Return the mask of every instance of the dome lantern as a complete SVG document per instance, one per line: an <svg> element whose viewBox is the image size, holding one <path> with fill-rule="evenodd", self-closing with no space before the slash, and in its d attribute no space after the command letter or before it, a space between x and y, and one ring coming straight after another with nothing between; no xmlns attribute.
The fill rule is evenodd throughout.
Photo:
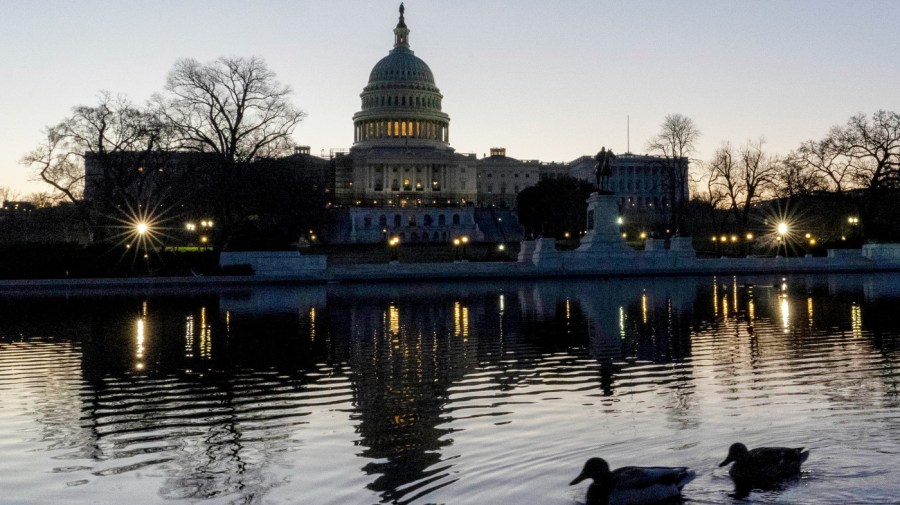
<svg viewBox="0 0 900 505"><path fill-rule="evenodd" d="M409 48L408 36L410 30L405 26L404 13L405 9L402 1L399 8L400 15L397 27L394 29L395 39L394 48L401 47Z"/></svg>

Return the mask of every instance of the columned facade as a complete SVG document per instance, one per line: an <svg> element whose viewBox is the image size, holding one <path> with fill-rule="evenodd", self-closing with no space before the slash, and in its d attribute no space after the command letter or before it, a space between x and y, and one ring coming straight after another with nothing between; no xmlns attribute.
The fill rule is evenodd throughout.
<svg viewBox="0 0 900 505"><path fill-rule="evenodd" d="M449 242L460 235L478 241L483 235L475 224L474 211L477 195L477 171L475 155L460 155L449 146L449 117L442 109L442 97L431 70L409 47L409 34L401 5L399 23L394 27L394 48L372 68L367 84L360 95L362 108L353 116L354 142L349 152L335 159L335 204L348 209L350 230L342 236L350 242L378 242L392 235L408 242Z"/></svg>

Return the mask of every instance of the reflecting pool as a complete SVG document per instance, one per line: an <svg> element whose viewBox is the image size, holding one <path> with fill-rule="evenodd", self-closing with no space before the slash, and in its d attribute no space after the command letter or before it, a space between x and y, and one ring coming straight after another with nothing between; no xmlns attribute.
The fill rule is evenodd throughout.
<svg viewBox="0 0 900 505"><path fill-rule="evenodd" d="M786 276L651 279L255 287L210 291L0 293L0 502L21 504L156 503L251 504L490 504L574 504L582 502L586 485L567 486L589 456L602 456L613 465L688 465L699 474L683 493L693 503L897 503L900 489L900 275ZM799 480L737 501L726 469L716 467L736 441L750 445L806 446L812 451Z"/></svg>

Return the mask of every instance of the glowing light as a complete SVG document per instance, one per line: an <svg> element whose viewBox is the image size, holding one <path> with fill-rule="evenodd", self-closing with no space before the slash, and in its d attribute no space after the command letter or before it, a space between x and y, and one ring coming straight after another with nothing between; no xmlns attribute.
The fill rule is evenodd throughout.
<svg viewBox="0 0 900 505"><path fill-rule="evenodd" d="M746 236L746 240L753 240L754 236L752 233L747 233Z"/></svg>
<svg viewBox="0 0 900 505"><path fill-rule="evenodd" d="M780 306L781 314L783 330L786 334L789 330L790 316L790 309L786 294L781 297Z"/></svg>
<svg viewBox="0 0 900 505"><path fill-rule="evenodd" d="M777 231L779 235L784 236L788 231L788 227L787 223L783 222L782 222L777 225Z"/></svg>
<svg viewBox="0 0 900 505"><path fill-rule="evenodd" d="M642 320L645 325L648 321L648 299L646 293L643 293L641 299Z"/></svg>
<svg viewBox="0 0 900 505"><path fill-rule="evenodd" d="M861 338L863 335L863 329L862 314L860 305L854 302L851 307L851 330L853 338Z"/></svg>
<svg viewBox="0 0 900 505"><path fill-rule="evenodd" d="M646 239L647 237L647 233L645 232L641 232L640 234L640 238L642 239Z"/></svg>
<svg viewBox="0 0 900 505"><path fill-rule="evenodd" d="M139 359L143 357L144 348L145 330L145 322L143 318L139 318L137 321L136 338L137 345L136 356Z"/></svg>
<svg viewBox="0 0 900 505"><path fill-rule="evenodd" d="M135 227L135 231L140 235L145 235L149 230L149 225L145 222L138 222Z"/></svg>
<svg viewBox="0 0 900 505"><path fill-rule="evenodd" d="M185 358L193 358L194 336L194 318L193 314L189 314L185 319Z"/></svg>
<svg viewBox="0 0 900 505"><path fill-rule="evenodd" d="M498 246L498 250L500 251L504 251L505 249L505 245L503 244L499 244Z"/></svg>
<svg viewBox="0 0 900 505"><path fill-rule="evenodd" d="M624 222L623 216L622 218L621 216L617 218L616 222L618 225L622 225Z"/></svg>
<svg viewBox="0 0 900 505"><path fill-rule="evenodd" d="M399 335L400 331L400 318L399 309L397 306L391 305L389 308L388 318L389 324L389 332L395 335Z"/></svg>
<svg viewBox="0 0 900 505"><path fill-rule="evenodd" d="M200 310L200 320L199 349L201 359L210 359L212 355L211 325L208 321L207 316L207 310L205 306L202 306Z"/></svg>
<svg viewBox="0 0 900 505"><path fill-rule="evenodd" d="M570 234L569 232L565 232L564 234L564 238L570 238Z"/></svg>

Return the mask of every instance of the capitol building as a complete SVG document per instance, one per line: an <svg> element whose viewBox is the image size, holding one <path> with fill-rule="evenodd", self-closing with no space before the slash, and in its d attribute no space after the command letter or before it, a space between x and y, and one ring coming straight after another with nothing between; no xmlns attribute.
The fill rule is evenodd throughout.
<svg viewBox="0 0 900 505"><path fill-rule="evenodd" d="M254 161L259 170L281 167L326 196L330 225L321 235L330 243L379 243L396 236L404 243L447 243L463 236L474 242L513 242L524 238L516 213L518 193L547 179L571 177L595 183L596 158L584 154L565 164L511 158L503 147L492 147L488 156L457 152L451 145L450 116L442 108L443 97L429 66L410 49L410 33L401 3L399 20L393 31L393 49L373 67L360 96L360 110L353 115L353 147L321 156L310 155L310 146L298 146L292 156ZM667 167L671 166L665 158L625 153L610 159L610 189L616 193L618 210L631 224L652 225L666 221L674 199L684 201L689 197L687 187L667 188ZM168 152L150 164L172 178L179 174L193 177L192 167L202 166L208 153ZM100 201L113 190L104 174L103 164L91 156L85 156L85 199ZM135 153L124 153L125 161L133 155L138 172L149 163Z"/></svg>
<svg viewBox="0 0 900 505"><path fill-rule="evenodd" d="M582 156L569 163L547 163L534 160L525 161L507 157L505 148L492 148L489 157L457 153L450 145L450 117L442 108L442 96L430 67L410 49L410 33L401 3L399 20L393 31L395 44L386 56L376 63L360 96L360 110L353 117L353 144L349 152L337 153L333 160L333 185L335 224L329 238L334 243L376 243L397 235L405 243L448 242L465 235L472 241L511 241L523 238L515 213L517 193L543 179L570 176L593 181L593 157ZM659 158L626 154L615 157L612 163L612 187L618 189L620 209L624 214L639 210L660 213L670 204L664 195ZM678 192L687 198L686 187Z"/></svg>

